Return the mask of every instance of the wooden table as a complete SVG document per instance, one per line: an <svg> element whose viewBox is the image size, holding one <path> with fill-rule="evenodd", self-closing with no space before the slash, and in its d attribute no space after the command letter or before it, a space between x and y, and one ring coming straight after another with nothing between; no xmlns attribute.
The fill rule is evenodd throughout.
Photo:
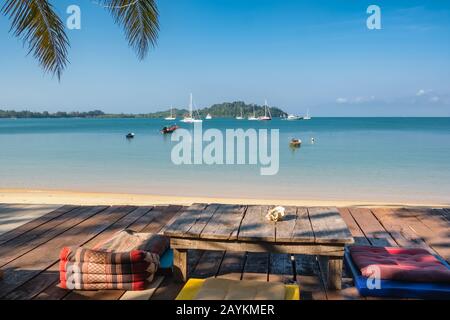
<svg viewBox="0 0 450 320"><path fill-rule="evenodd" d="M181 213L172 224L167 227L164 234L170 237L171 247L174 251L174 275L176 279L183 282L187 281L188 273L187 255L188 249L209 250L225 250L241 252L260 252L316 255L321 257L328 267L327 283L330 289L341 289L341 282L344 250L345 244L352 244L354 241L348 227L335 207L316 207L312 208L292 207L286 207L286 214L283 220L275 223L267 221L265 217L270 207L266 206L248 206L213 204L194 204Z"/></svg>

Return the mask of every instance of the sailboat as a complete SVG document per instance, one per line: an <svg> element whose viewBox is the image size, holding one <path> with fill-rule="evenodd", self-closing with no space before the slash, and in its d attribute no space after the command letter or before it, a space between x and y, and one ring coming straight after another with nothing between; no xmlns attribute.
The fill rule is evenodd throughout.
<svg viewBox="0 0 450 320"><path fill-rule="evenodd" d="M209 112L205 118L207 120L213 119L212 118L211 113L210 115Z"/></svg>
<svg viewBox="0 0 450 320"><path fill-rule="evenodd" d="M172 120L176 120L176 118L173 114L173 109L171 105L170 112L170 116L165 118L165 120L172 121Z"/></svg>
<svg viewBox="0 0 450 320"><path fill-rule="evenodd" d="M236 118L234 119L239 120L245 119L243 117L242 107L240 110L240 116L236 116Z"/></svg>
<svg viewBox="0 0 450 320"><path fill-rule="evenodd" d="M193 96L191 92L190 96L189 113L189 115L184 117L181 121L185 123L189 123L202 122L202 120L200 119L196 119L193 114Z"/></svg>
<svg viewBox="0 0 450 320"><path fill-rule="evenodd" d="M253 116L248 117L248 120L253 121L258 120L258 118L256 116L255 108L253 104Z"/></svg>
<svg viewBox="0 0 450 320"><path fill-rule="evenodd" d="M306 116L303 117L303 120L311 120L311 118L309 114L309 109L307 109L307 113Z"/></svg>
<svg viewBox="0 0 450 320"><path fill-rule="evenodd" d="M272 117L270 112L270 108L268 107L267 100L265 102L264 108L264 112L265 112L264 116L259 117L259 120L264 121L272 120Z"/></svg>

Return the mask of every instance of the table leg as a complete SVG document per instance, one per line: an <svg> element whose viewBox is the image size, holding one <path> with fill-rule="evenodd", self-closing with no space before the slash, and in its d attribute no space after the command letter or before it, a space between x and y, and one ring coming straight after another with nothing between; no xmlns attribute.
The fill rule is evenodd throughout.
<svg viewBox="0 0 450 320"><path fill-rule="evenodd" d="M343 261L343 257L328 257L328 278L327 285L329 289L341 290L342 284Z"/></svg>
<svg viewBox="0 0 450 320"><path fill-rule="evenodd" d="M180 282L185 282L187 281L188 271L188 263L187 250L181 249L173 249L173 273L175 281Z"/></svg>

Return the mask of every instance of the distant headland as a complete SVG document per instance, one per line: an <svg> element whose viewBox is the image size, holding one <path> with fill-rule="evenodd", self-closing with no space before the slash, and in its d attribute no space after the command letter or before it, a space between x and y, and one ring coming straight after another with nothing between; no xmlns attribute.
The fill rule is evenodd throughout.
<svg viewBox="0 0 450 320"><path fill-rule="evenodd" d="M78 111L68 112L60 111L51 113L46 111L40 112L27 111L1 110L0 108L0 118L154 118L154 119L167 117L170 113L170 110L162 111L151 113L132 114L130 113L106 113L100 110L96 110L85 112L76 112ZM212 105L212 106L204 108L198 110L199 116L204 117L209 114L213 117L218 118L234 118L237 116L241 116L246 117L256 115L257 117L264 115L264 106L253 104L247 104L241 101L234 102L226 102ZM272 117L279 117L286 116L287 113L276 107L271 107L270 109ZM173 108L172 113L178 117L182 117L188 113L188 110L183 108Z"/></svg>

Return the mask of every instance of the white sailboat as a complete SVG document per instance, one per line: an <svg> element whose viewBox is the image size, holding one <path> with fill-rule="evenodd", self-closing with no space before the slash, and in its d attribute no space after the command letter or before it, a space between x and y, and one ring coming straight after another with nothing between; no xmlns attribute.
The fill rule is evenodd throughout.
<svg viewBox="0 0 450 320"><path fill-rule="evenodd" d="M171 105L170 112L170 116L165 118L165 120L172 121L172 120L176 120L176 116L173 115L173 109Z"/></svg>
<svg viewBox="0 0 450 320"><path fill-rule="evenodd" d="M255 108L253 104L253 116L248 117L248 120L253 121L258 120L258 118L256 116Z"/></svg>
<svg viewBox="0 0 450 320"><path fill-rule="evenodd" d="M193 104L193 96L191 92L190 96L189 113L189 115L183 118L182 122L187 123L191 123L202 122L202 120L194 117Z"/></svg>
<svg viewBox="0 0 450 320"><path fill-rule="evenodd" d="M303 120L311 120L311 118L309 114L309 109L307 109L307 113L306 116L303 117Z"/></svg>
<svg viewBox="0 0 450 320"><path fill-rule="evenodd" d="M240 110L240 116L236 116L236 118L234 119L239 120L245 119L243 117L242 107Z"/></svg>
<svg viewBox="0 0 450 320"><path fill-rule="evenodd" d="M212 118L211 113L210 115L209 112L205 118L207 120L213 119Z"/></svg>
<svg viewBox="0 0 450 320"><path fill-rule="evenodd" d="M270 108L268 107L267 100L265 100L264 109L265 115L260 117L259 116L259 120L264 121L272 120L272 117L270 112Z"/></svg>

